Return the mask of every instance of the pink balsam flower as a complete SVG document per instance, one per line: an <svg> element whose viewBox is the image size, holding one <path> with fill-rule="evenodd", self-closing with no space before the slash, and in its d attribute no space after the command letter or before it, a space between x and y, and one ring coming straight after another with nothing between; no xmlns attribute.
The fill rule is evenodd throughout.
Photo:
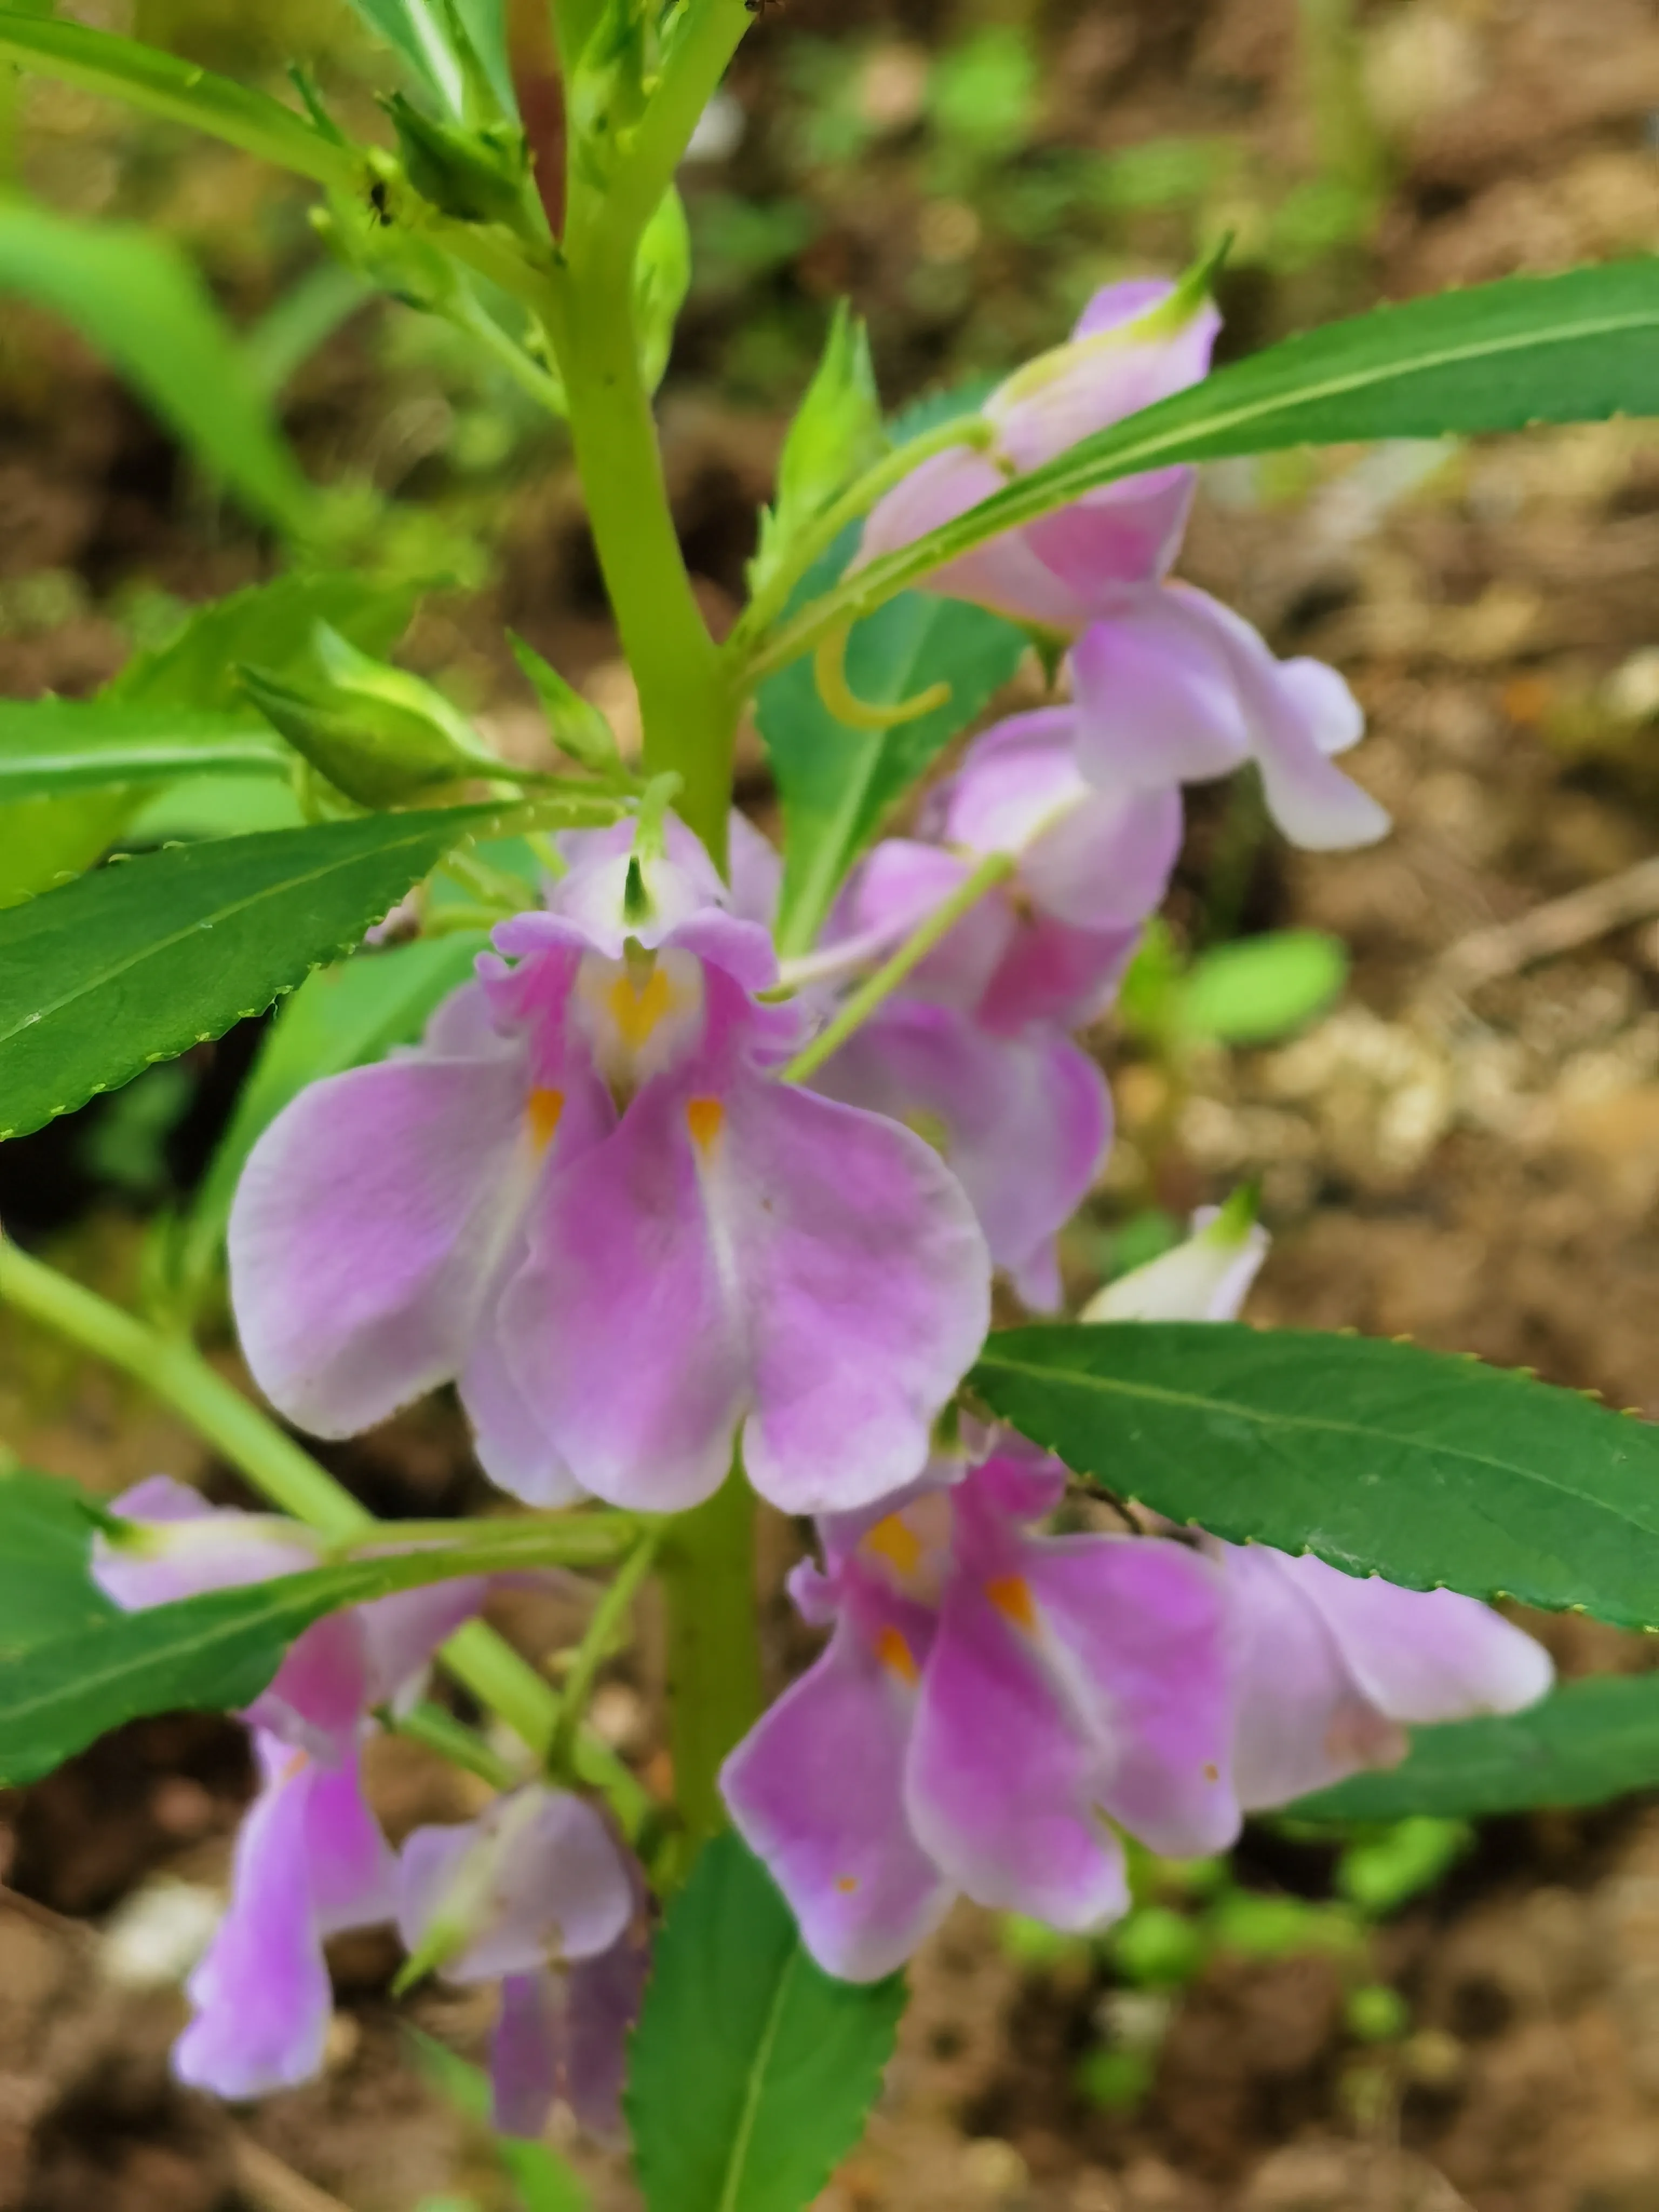
<svg viewBox="0 0 1659 2212"><path fill-rule="evenodd" d="M1070 662L1076 770L1124 805L1257 763L1272 817L1291 842L1316 850L1374 842L1389 826L1385 811L1330 763L1360 738L1364 718L1336 672L1306 658L1279 662L1250 625L1204 592L1169 580L1191 506L1194 471L1180 465L1109 483L1036 522L1004 533L923 578L921 587L973 600L1073 641ZM1210 303L1182 301L1167 283L1139 281L1108 287L1091 302L1072 342L1030 364L994 392L984 409L996 435L989 451L964 445L925 460L873 509L864 529L860 561L907 544L1090 434L1204 377L1219 320Z"/></svg>
<svg viewBox="0 0 1659 2212"><path fill-rule="evenodd" d="M1282 1805L1364 1768L1395 1765L1409 1749L1406 1727L1523 1710L1545 1694L1553 1683L1553 1664L1540 1644L1481 1602L1450 1591L1405 1589L1378 1577L1352 1577L1310 1555L1291 1556L1262 1545L1237 1546L1205 1536L1202 1546L1224 1574L1235 1718L1231 1769L1240 1804L1248 1811ZM1236 1317L1268 1247L1266 1234L1236 1208L1204 1217L1188 1242L1108 1286L1085 1310L1087 1321L1219 1321Z"/></svg>
<svg viewBox="0 0 1659 2212"><path fill-rule="evenodd" d="M1011 479L1052 459L1082 439L1196 381L1206 374L1220 319L1210 301L1177 297L1176 287L1163 280L1135 279L1108 286L1089 301L1070 341L1031 362L995 390L981 410L994 435L989 448L965 444L927 459L873 508L865 525L860 561L902 547L994 495ZM1071 635L1086 624L1103 583L1140 583L1165 574L1180 545L1193 495L1194 471L1175 466L1104 485L1057 513L996 538L922 579L920 587L977 601L1036 626Z"/></svg>
<svg viewBox="0 0 1659 2212"><path fill-rule="evenodd" d="M261 1784L238 1838L228 1911L185 1986L196 2014L174 2049L173 2064L181 2079L228 2098L247 2099L306 2080L320 2069L332 2002L323 1947L328 1936L391 1919L394 1911L393 1858L362 1794L361 1754L371 1709L398 1705L416 1690L435 1647L480 1607L486 1585L472 1577L384 1598L322 1618L295 1641L273 1681L243 1716L251 1730ZM156 1476L122 1495L113 1510L130 1525L94 1539L93 1578L118 1605L136 1611L216 1589L244 1586L319 1564L321 1544L309 1531L280 1517L212 1508L185 1486Z"/></svg>
<svg viewBox="0 0 1659 2212"><path fill-rule="evenodd" d="M1182 1544L1135 1536L1039 1536L1030 1527L1060 1501L1065 1470L1016 1438L1002 1437L984 1462L953 1483L945 1466L885 1509L822 1523L825 1566L797 1569L791 1589L807 1619L834 1626L825 1653L763 1718L726 1764L722 1784L735 1824L790 1899L809 1950L828 1971L851 1979L873 1979L901 1964L959 1893L1075 1930L1097 1927L1121 1914L1129 1901L1116 1820L1160 1852L1207 1853L1231 1839L1239 1815L1225 1772L1229 1723L1221 1580L1213 1565Z"/></svg>
<svg viewBox="0 0 1659 2212"><path fill-rule="evenodd" d="M647 1956L639 1917L641 1885L599 1814L570 1793L533 1784L500 1799L471 1823L418 1828L404 1841L398 1867L398 1921L406 1947L453 1983L500 1983L500 2007L490 2046L493 2121L501 2132L532 2138L543 2133L556 2099L562 2096L584 2125L602 2135L617 2131L626 2039L643 1990Z"/></svg>
<svg viewBox="0 0 1659 2212"><path fill-rule="evenodd" d="M585 1492L641 1510L680 1510L714 1492L739 1437L755 1487L788 1511L851 1509L915 1477L926 1460L931 1422L976 1350L988 1316L988 1259L968 1199L932 1149L894 1121L779 1082L778 1069L799 1035L799 1012L760 1000L778 974L767 930L738 915L696 841L671 822L666 853L641 860L630 824L567 839L571 866L539 910L501 924L479 977L441 1007L420 1048L313 1085L271 1124L250 1158L229 1227L233 1297L252 1370L278 1408L319 1433L346 1433L453 1376L492 1477L533 1503L557 1503Z"/></svg>
<svg viewBox="0 0 1659 2212"><path fill-rule="evenodd" d="M898 1118L933 1136L975 1206L993 1255L1030 1306L1052 1310L1060 1302L1054 1236L1087 1194L1111 1140L1110 1099L1097 1063L1065 1033L1096 1019L1109 1004L1146 918L1162 899L1180 841L1182 807L1176 789L1116 799L1093 789L1077 771L1069 710L1048 710L1006 720L975 740L957 774L932 797L920 827L937 842L894 839L878 846L854 875L833 918L823 961L878 958L916 925L987 856L1004 854L1015 863L1011 878L983 898L828 1063L816 1081L829 1094Z"/></svg>

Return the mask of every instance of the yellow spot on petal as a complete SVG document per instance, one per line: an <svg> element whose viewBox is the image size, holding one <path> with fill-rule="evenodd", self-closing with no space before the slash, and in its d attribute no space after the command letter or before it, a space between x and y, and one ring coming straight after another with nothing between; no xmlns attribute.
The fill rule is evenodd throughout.
<svg viewBox="0 0 1659 2212"><path fill-rule="evenodd" d="M1036 1608L1029 1584L1022 1576L1011 1575L989 1580L984 1586L986 1595L995 1608L1014 1625L1028 1633L1035 1633L1037 1625Z"/></svg>
<svg viewBox="0 0 1659 2212"><path fill-rule="evenodd" d="M725 1118L725 1109L721 1101L713 1097L699 1097L690 1099L685 1109L687 1123L693 1140L702 1151L708 1151L720 1133Z"/></svg>
<svg viewBox="0 0 1659 2212"><path fill-rule="evenodd" d="M1203 1778L1208 1783L1213 1784L1218 1782L1220 1778L1218 1767L1213 1763L1206 1763L1202 1770Z"/></svg>
<svg viewBox="0 0 1659 2212"><path fill-rule="evenodd" d="M834 1886L837 1892L845 1895L850 1895L857 1890L860 1885L858 1877L851 1875L844 1875L836 1878Z"/></svg>
<svg viewBox="0 0 1659 2212"><path fill-rule="evenodd" d="M648 975L639 975L626 969L612 983L607 994L607 1009L619 1035L629 1048L636 1050L647 1041L661 1020L672 1009L673 995L669 976L662 966L654 964Z"/></svg>
<svg viewBox="0 0 1659 2212"><path fill-rule="evenodd" d="M889 1626L881 1630L876 1640L876 1655L880 1663L907 1683L913 1685L919 1681L919 1670L904 1636L896 1626Z"/></svg>
<svg viewBox="0 0 1659 2212"><path fill-rule="evenodd" d="M538 1087L532 1091L526 1113L532 1139L538 1152L545 1151L556 1134L565 1105L565 1095L558 1089Z"/></svg>
<svg viewBox="0 0 1659 2212"><path fill-rule="evenodd" d="M862 1540L865 1548L889 1563L902 1576L914 1575L922 1559L923 1547L920 1538L899 1514L890 1514L867 1532Z"/></svg>

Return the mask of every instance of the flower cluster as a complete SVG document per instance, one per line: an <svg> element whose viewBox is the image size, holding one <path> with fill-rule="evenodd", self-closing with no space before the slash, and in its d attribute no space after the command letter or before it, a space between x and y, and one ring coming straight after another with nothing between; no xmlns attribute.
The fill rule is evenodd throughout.
<svg viewBox="0 0 1659 2212"><path fill-rule="evenodd" d="M1066 1470L1010 1434L939 1449L934 1428L984 1336L994 1267L1034 1308L1060 1304L1055 1237L1091 1186L1110 1136L1107 1083L1076 1037L1107 1008L1178 854L1184 784L1256 762L1275 818L1307 846L1358 844L1381 833L1382 812L1330 760L1360 734L1358 708L1333 670L1274 656L1238 617L1169 576L1193 495L1191 471L1174 467L1109 486L951 565L931 585L1009 612L1066 650L1064 702L997 724L926 801L912 834L880 842L852 874L811 953L781 973L771 933L779 866L756 831L734 820L730 882L672 816L566 836L540 906L500 924L474 977L438 1007L419 1046L314 1085L277 1116L252 1150L228 1225L232 1293L249 1365L276 1406L314 1433L349 1434L440 1383L454 1382L487 1473L526 1502L678 1512L710 1497L735 1461L778 1508L818 1519L823 1559L793 1578L799 1609L831 1632L825 1651L728 1759L726 1802L831 1972L868 1978L896 1965L959 1893L1075 1929L1108 1920L1127 1904L1121 1829L1176 1855L1222 1848L1243 1815L1401 1751L1401 1724L1526 1704L1549 1678L1540 1649L1484 1607L1165 1528L1046 1534ZM328 2000L321 1942L340 1926L395 1916L418 1967L501 1984L493 2069L502 2124L533 2130L556 2092L590 2112L614 2109L622 2030L639 1995L641 1896L599 1814L561 1790L527 1785L465 1826L416 1832L394 1863L362 1802L357 1766L365 1729L481 1594L477 1584L366 1607L311 1630L251 1714L264 1784L240 1839L233 1909L197 1976L180 2069L231 2094L295 2079L317 2063ZM985 436L929 459L871 513L862 558L902 544L1087 434L1205 374L1217 319L1176 288L1127 283L1099 295L1070 342L992 395ZM130 1605L309 1563L287 1525L206 1514L100 1555L106 1587ZM1262 1245L1229 1215L1109 1293L1095 1318L1214 1316L1237 1310ZM790 1063L854 985L937 915L936 939L801 1084ZM178 1520L180 1496L150 1484L125 1502L137 1520Z"/></svg>
<svg viewBox="0 0 1659 2212"><path fill-rule="evenodd" d="M1108 1923L1128 1905L1121 1828L1164 1856L1205 1855L1231 1842L1244 1812L1280 1805L1364 1766L1393 1764L1407 1749L1401 1725L1521 1709L1545 1692L1552 1670L1541 1646L1474 1600L1348 1577L1315 1559L1220 1543L1190 1531L1043 1535L1032 1526L1060 1503L1067 1471L1013 1435L992 1432L970 1462L937 1460L925 1480L885 1506L820 1522L824 1565L798 1568L791 1589L805 1618L833 1629L823 1655L763 1717L727 1762L723 1782L734 1821L793 1904L807 1946L829 1972L872 1979L899 1966L958 1893L1073 1931ZM1223 1220L1107 1291L1096 1319L1224 1319L1243 1301L1265 1241Z"/></svg>
<svg viewBox="0 0 1659 2212"><path fill-rule="evenodd" d="M706 1498L725 1478L738 1438L755 1488L788 1512L852 1510L916 1476L926 1457L930 1423L981 1342L989 1314L984 1240L960 1186L927 1143L896 1122L776 1080L802 1026L798 1007L764 1002L778 967L767 929L742 915L696 842L671 820L664 853L641 858L630 824L568 838L570 866L540 909L501 925L478 976L440 1007L420 1048L315 1085L276 1120L252 1153L229 1223L232 1292L249 1365L274 1404L317 1434L349 1434L453 1378L491 1477L532 1504L562 1504L585 1493L645 1510L677 1511Z"/></svg>
<svg viewBox="0 0 1659 2212"><path fill-rule="evenodd" d="M332 2003L323 1945L330 1936L396 1920L412 1953L456 1982L500 1981L502 1999L490 2056L495 2119L506 2133L538 2134L559 2093L597 2130L617 2124L623 2039L641 1981L635 1875L600 1816L573 1795L534 1785L498 1800L476 1822L416 1830L394 1856L364 1798L361 1759L377 1711L398 1712L418 1690L436 1645L478 1611L487 1590L481 1577L462 1577L326 1615L297 1638L270 1686L246 1713L260 1786L238 1838L229 1908L187 1986L195 2013L173 2053L180 2078L230 2099L247 2099L305 2081L320 2068ZM96 1538L94 1577L115 1603L133 1610L296 1571L320 1563L321 1544L289 1520L212 1507L171 1478L154 1477L116 1500L117 1527Z"/></svg>

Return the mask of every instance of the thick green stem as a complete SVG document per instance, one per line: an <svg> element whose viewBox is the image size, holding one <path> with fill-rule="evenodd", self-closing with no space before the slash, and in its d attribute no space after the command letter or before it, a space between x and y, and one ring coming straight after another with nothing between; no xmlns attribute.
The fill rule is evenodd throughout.
<svg viewBox="0 0 1659 2212"><path fill-rule="evenodd" d="M667 1674L670 1740L677 1803L690 1841L698 1843L726 1825L718 1779L720 1765L761 1712L762 1691L757 1630L753 1498L740 1466L736 1466L716 1496L671 1523L660 1553L659 1571L667 1605Z"/></svg>
<svg viewBox="0 0 1659 2212"><path fill-rule="evenodd" d="M644 112L629 136L625 155L615 174L588 191L573 209L573 233L590 226L593 240L606 250L622 254L631 268L633 248L667 189L706 106L716 90L753 16L742 0L690 0L670 46Z"/></svg>
<svg viewBox="0 0 1659 2212"><path fill-rule="evenodd" d="M640 700L647 775L678 774L683 782L676 809L723 866L738 710L738 692L708 631L684 567L668 498L650 400L641 378L632 299L633 261L574 259L563 277L550 285L544 305L568 403L571 431L598 556Z"/></svg>

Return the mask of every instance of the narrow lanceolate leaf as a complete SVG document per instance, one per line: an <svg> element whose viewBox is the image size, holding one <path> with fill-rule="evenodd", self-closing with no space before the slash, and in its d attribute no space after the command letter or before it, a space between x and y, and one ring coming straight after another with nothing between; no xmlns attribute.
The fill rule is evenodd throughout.
<svg viewBox="0 0 1659 2212"><path fill-rule="evenodd" d="M73 1632L40 1639L15 1654L0 1648L0 1787L17 1786L45 1774L109 1730L138 1717L180 1710L233 1711L246 1706L267 1686L293 1639L324 1614L400 1590L524 1561L507 1523L499 1557L476 1542L374 1559L352 1560L131 1613L107 1607L81 1622Z"/></svg>
<svg viewBox="0 0 1659 2212"><path fill-rule="evenodd" d="M901 1976L864 1986L832 1980L805 1954L789 1911L763 1869L736 1837L726 1833L707 1844L658 1937L652 1978L634 2042L625 2101L637 2166L649 2212L803 2212L857 2139L890 2057L905 1995Z"/></svg>
<svg viewBox="0 0 1659 2212"><path fill-rule="evenodd" d="M357 159L350 147L331 140L298 113L264 94L138 41L69 21L45 20L35 15L0 9L0 58L196 129L331 186L349 190L356 178Z"/></svg>
<svg viewBox="0 0 1659 2212"><path fill-rule="evenodd" d="M1659 1785L1659 1673L1600 1678L1569 1682L1540 1705L1516 1716L1476 1719L1421 1730L1404 1763L1390 1771L1359 1775L1289 1808L1296 1818L1320 1821L1390 1821L1419 1814L1474 1818L1543 1807L1587 1806Z"/></svg>
<svg viewBox="0 0 1659 2212"><path fill-rule="evenodd" d="M762 671L781 665L854 615L867 612L931 570L1006 530L1032 520L1112 480L1170 465L1315 444L1499 432L1540 424L1659 412L1659 259L1642 258L1546 277L1520 277L1382 308L1286 340L1084 441L914 544L873 561L787 623L759 659Z"/></svg>
<svg viewBox="0 0 1659 2212"><path fill-rule="evenodd" d="M757 715L782 802L787 829L781 941L790 953L808 950L851 863L878 831L887 812L1014 672L1028 642L1023 630L982 609L963 603L908 592L890 602L851 632L844 665L854 696L883 707L903 702L941 681L951 685L949 700L928 714L881 732L852 728L832 714L818 693L811 661L798 661L769 679L757 692ZM826 588L850 553L850 540L817 565L804 589Z"/></svg>
<svg viewBox="0 0 1659 2212"><path fill-rule="evenodd" d="M1260 1332L1237 1323L1133 1323L1039 1326L993 1335L969 1381L998 1415L1114 1493L1233 1541L1254 1540L1418 1589L1442 1585L1484 1599L1504 1595L1546 1609L1579 1608L1629 1627L1659 1625L1659 1430L1565 1389L1408 1344L1300 1331Z"/></svg>
<svg viewBox="0 0 1659 2212"><path fill-rule="evenodd" d="M458 842L488 827L498 811L478 806L366 818L178 847L108 866L0 915L0 1139L25 1133L263 1009L324 962L340 957Z"/></svg>
<svg viewBox="0 0 1659 2212"><path fill-rule="evenodd" d="M162 782L199 772L286 775L294 768L294 755L254 714L212 714L125 705L114 702L49 700L0 703L0 802L47 797L87 789Z"/></svg>
<svg viewBox="0 0 1659 2212"><path fill-rule="evenodd" d="M194 268L170 240L137 226L86 222L15 201L0 204L0 293L18 295L69 320L138 392L204 467L256 515L295 537L312 536L320 526L320 496L306 477L276 425L268 403Z"/></svg>
<svg viewBox="0 0 1659 2212"><path fill-rule="evenodd" d="M116 1609L88 1578L88 1564L95 1518L89 1501L75 1484L21 1469L0 1479L0 1669L44 1643L76 1639L116 1615Z"/></svg>

